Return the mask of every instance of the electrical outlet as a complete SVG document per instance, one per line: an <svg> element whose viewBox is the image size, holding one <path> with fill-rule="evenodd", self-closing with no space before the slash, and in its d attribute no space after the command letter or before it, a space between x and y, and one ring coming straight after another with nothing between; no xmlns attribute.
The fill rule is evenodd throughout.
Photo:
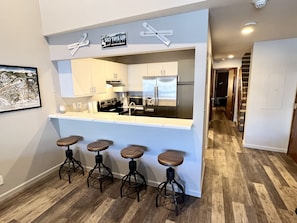
<svg viewBox="0 0 297 223"><path fill-rule="evenodd" d="M3 185L4 184L2 175L0 175L0 185Z"/></svg>
<svg viewBox="0 0 297 223"><path fill-rule="evenodd" d="M78 102L76 103L77 107L77 110L81 111L82 109L82 102Z"/></svg>

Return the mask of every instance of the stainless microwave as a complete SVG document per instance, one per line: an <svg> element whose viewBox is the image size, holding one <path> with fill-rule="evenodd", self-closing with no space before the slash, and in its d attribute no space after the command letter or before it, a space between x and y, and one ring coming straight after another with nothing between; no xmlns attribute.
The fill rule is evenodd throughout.
<svg viewBox="0 0 297 223"><path fill-rule="evenodd" d="M129 105L132 101L133 102L137 105L143 105L143 98L138 96L132 96L134 97L129 97Z"/></svg>

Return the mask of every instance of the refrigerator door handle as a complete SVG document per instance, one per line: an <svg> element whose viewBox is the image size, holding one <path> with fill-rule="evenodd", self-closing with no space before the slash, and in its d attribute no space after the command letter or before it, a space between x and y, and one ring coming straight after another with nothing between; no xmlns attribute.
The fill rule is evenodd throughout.
<svg viewBox="0 0 297 223"><path fill-rule="evenodd" d="M158 86L155 86L154 89L155 105L158 105L158 101L159 97L158 92Z"/></svg>

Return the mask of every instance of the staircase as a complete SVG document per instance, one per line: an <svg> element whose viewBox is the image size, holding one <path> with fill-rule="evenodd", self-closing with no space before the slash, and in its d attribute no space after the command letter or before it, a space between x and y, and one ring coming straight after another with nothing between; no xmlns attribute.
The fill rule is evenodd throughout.
<svg viewBox="0 0 297 223"><path fill-rule="evenodd" d="M239 92L239 106L238 111L239 109L238 124L238 130L241 132L245 131L244 130L245 119L246 109L247 98L248 88L249 77L250 63L250 59L251 53L245 53L243 57L242 56L242 61L241 72L242 70Z"/></svg>

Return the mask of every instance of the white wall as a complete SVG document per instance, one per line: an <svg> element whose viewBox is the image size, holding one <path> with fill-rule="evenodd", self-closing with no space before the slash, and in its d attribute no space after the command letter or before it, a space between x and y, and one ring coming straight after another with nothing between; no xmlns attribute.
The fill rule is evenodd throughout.
<svg viewBox="0 0 297 223"><path fill-rule="evenodd" d="M123 2L119 1L104 1L84 0L83 2L79 0L50 0L52 1L44 0L39 0L42 20L43 33L45 36L71 31L94 27L114 25L114 24L123 23L139 20L146 18L152 18L172 14L180 13L186 10L194 10L193 5L194 3L198 3L205 0L183 0L167 1L153 0L147 1L131 0Z"/></svg>
<svg viewBox="0 0 297 223"><path fill-rule="evenodd" d="M20 186L29 182L39 175L49 170L62 161L63 155L62 151L57 149L55 145L55 141L58 136L56 131L52 126L47 115L56 111L54 95L53 93L55 88L52 79L52 65L49 58L49 52L47 42L42 36L38 0L28 1L9 0L1 3L0 26L1 33L0 50L0 63L4 65L33 66L38 68L42 104L42 108L31 109L6 113L0 113L1 138L0 143L1 152L0 159L0 175L2 175L4 180L4 185L0 185L0 200L13 192Z"/></svg>
<svg viewBox="0 0 297 223"><path fill-rule="evenodd" d="M297 79L297 38L292 39L280 40L274 41L258 42L254 44L251 62L251 68L248 95L245 127L244 142L244 146L257 149L261 149L274 151L287 152L295 95Z"/></svg>
<svg viewBox="0 0 297 223"><path fill-rule="evenodd" d="M218 62L214 62L213 65L213 69L217 69L234 68L238 68L238 70L239 70L241 66L241 61L242 63L241 59L227 59L224 61Z"/></svg>

